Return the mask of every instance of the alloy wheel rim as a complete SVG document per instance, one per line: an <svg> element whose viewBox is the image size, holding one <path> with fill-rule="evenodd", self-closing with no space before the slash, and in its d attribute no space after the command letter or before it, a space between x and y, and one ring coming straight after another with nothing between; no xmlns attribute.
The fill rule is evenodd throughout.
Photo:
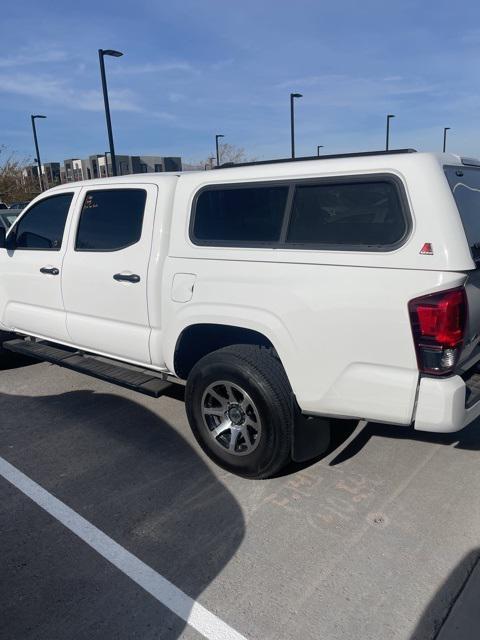
<svg viewBox="0 0 480 640"><path fill-rule="evenodd" d="M202 397L202 418L208 433L213 442L225 452L233 456L244 456L253 452L258 446L261 438L262 426L258 409L250 396L243 388L236 384L228 381L216 381L208 386Z"/></svg>

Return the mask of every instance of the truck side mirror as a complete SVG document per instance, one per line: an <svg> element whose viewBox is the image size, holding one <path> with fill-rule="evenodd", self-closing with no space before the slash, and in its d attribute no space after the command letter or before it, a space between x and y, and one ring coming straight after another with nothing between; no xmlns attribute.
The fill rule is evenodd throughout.
<svg viewBox="0 0 480 640"><path fill-rule="evenodd" d="M6 248L6 230L4 226L2 225L0 225L0 248Z"/></svg>

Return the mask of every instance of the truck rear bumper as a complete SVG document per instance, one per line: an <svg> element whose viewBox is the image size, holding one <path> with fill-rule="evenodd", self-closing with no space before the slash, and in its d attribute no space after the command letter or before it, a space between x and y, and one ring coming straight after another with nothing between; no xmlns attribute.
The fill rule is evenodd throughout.
<svg viewBox="0 0 480 640"><path fill-rule="evenodd" d="M418 430L443 433L457 432L477 418L480 414L480 374L473 372L463 378L457 375L446 378L421 378L420 382L414 419L414 427Z"/></svg>

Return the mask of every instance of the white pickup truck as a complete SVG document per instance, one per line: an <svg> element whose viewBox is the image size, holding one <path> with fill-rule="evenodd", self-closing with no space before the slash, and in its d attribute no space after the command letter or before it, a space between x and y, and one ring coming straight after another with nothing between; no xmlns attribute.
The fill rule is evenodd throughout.
<svg viewBox="0 0 480 640"><path fill-rule="evenodd" d="M0 329L17 334L5 347L159 397L172 382L186 383L185 401L190 425L203 450L221 466L244 477L261 478L275 474L292 459L305 459L316 454L333 419L362 419L438 432L457 431L480 415L480 336L480 162L449 154L415 153L409 150L249 164L204 172L134 175L61 185L37 197L7 232L0 227Z"/></svg>

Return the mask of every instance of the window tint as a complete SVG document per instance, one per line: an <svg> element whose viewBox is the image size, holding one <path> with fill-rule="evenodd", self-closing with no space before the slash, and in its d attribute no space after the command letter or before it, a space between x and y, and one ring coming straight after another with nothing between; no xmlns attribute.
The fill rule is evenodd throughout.
<svg viewBox="0 0 480 640"><path fill-rule="evenodd" d="M218 243L237 244L246 244L268 242L275 242L279 241L288 190L288 186L262 186L249 188L208 189L200 193L196 205L193 229L193 235L196 242L200 244Z"/></svg>
<svg viewBox="0 0 480 640"><path fill-rule="evenodd" d="M15 248L22 249L60 250L64 231L65 223L73 196L72 192L50 197L40 201L29 209L14 228L15 238Z"/></svg>
<svg viewBox="0 0 480 640"><path fill-rule="evenodd" d="M291 218L287 236L287 243L341 245L365 247L369 245L386 246L395 244L402 239L407 229L397 188L392 182L380 182L374 182L325 184L296 186Z"/></svg>
<svg viewBox="0 0 480 640"><path fill-rule="evenodd" d="M473 258L478 261L480 257L480 169L457 167L446 167L445 171L460 215Z"/></svg>
<svg viewBox="0 0 480 640"><path fill-rule="evenodd" d="M142 189L111 189L107 190L97 190L88 192L83 205L78 228L75 248L79 251L113 251L127 247L139 241L141 235L146 196L146 191Z"/></svg>

